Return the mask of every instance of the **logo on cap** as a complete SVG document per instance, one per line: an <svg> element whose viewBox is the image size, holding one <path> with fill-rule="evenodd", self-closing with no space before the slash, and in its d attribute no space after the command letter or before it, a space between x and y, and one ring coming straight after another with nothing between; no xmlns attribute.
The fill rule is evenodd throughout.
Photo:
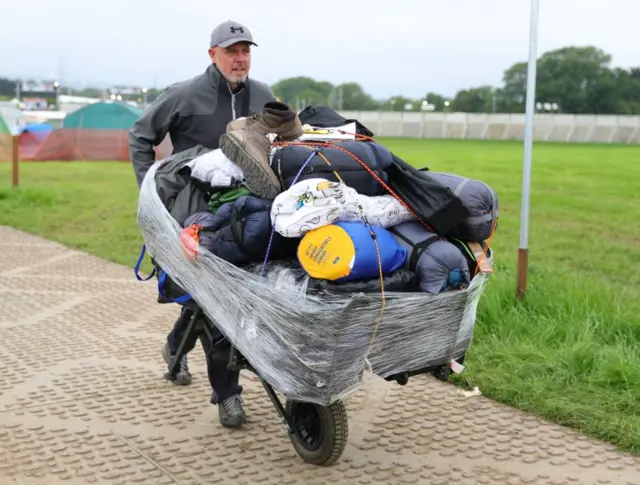
<svg viewBox="0 0 640 485"><path fill-rule="evenodd" d="M239 32L244 34L244 31L243 27L230 27L230 30L232 34L236 34L234 33Z"/></svg>

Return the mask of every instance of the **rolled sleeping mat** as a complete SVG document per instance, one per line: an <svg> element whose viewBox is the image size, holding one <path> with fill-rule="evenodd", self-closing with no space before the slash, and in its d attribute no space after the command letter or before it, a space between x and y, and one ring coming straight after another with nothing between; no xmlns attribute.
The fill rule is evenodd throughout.
<svg viewBox="0 0 640 485"><path fill-rule="evenodd" d="M484 182L453 174L429 171L430 176L443 185L449 188L461 201L464 207L469 211L470 215L466 220L458 225L445 236L458 238L465 241L478 242L486 240L490 235L495 222L498 217L498 200L496 192Z"/></svg>
<svg viewBox="0 0 640 485"><path fill-rule="evenodd" d="M337 222L307 232L300 242L298 249L298 260L306 272L313 278L338 282L345 281L353 281L373 279L379 276L379 268L381 265L383 276L389 275L404 265L407 255L407 250L400 246L390 232L381 227L368 225L362 222ZM371 231L375 234L375 242L372 236ZM378 259L378 250L381 255Z"/></svg>
<svg viewBox="0 0 640 485"><path fill-rule="evenodd" d="M405 267L414 272L421 290L428 293L437 294L446 291L457 290L468 286L470 282L469 266L465 257L457 247L428 230L420 222L406 222L389 229L398 244L407 250L408 256L406 260Z"/></svg>

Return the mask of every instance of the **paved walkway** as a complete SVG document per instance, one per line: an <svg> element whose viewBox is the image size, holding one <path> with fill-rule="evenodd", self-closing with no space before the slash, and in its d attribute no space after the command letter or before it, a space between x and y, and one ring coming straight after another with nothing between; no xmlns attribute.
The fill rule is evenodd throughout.
<svg viewBox="0 0 640 485"><path fill-rule="evenodd" d="M209 391L201 352L193 351L194 384L187 388L174 387L162 379L163 363L159 352L178 307L155 304L155 284L136 282L132 270L5 227L0 227L0 485L114 484L189 485L220 483L245 484L426 484L439 485L506 484L567 485L604 484L621 485L640 484L640 459L616 452L614 448L479 397L466 397L452 386L427 377L413 378L406 388L379 380L368 384L347 401L350 423L349 443L341 461L331 468L317 468L303 463L295 453L267 397L254 379L244 376L247 406L253 424L248 430L230 431L219 426L215 409L208 403Z"/></svg>

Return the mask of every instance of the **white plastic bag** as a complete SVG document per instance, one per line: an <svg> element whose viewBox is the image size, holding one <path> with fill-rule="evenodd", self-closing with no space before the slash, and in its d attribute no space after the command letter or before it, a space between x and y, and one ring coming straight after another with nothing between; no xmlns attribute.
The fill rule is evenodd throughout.
<svg viewBox="0 0 640 485"><path fill-rule="evenodd" d="M244 179L244 175L241 169L236 164L226 157L220 149L216 149L197 157L187 164L191 169L191 176L201 181L210 183L214 188L218 187L223 188L238 186Z"/></svg>
<svg viewBox="0 0 640 485"><path fill-rule="evenodd" d="M275 198L271 212L271 218L273 226L278 233L286 237L301 237L308 231L331 224L337 221L354 221L367 220L370 224L387 228L414 219L407 209L392 196L388 195L370 197L358 193L352 188L343 183L331 182L325 179L316 178L304 180L295 184Z"/></svg>

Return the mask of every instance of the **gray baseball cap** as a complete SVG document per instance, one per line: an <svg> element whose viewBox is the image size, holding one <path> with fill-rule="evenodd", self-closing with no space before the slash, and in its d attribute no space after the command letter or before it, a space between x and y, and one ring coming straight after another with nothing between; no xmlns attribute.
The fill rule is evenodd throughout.
<svg viewBox="0 0 640 485"><path fill-rule="evenodd" d="M248 28L237 22L229 20L218 25L213 31L211 35L210 47L220 47L225 48L237 42L248 42L256 46L258 45L253 41L252 35Z"/></svg>

